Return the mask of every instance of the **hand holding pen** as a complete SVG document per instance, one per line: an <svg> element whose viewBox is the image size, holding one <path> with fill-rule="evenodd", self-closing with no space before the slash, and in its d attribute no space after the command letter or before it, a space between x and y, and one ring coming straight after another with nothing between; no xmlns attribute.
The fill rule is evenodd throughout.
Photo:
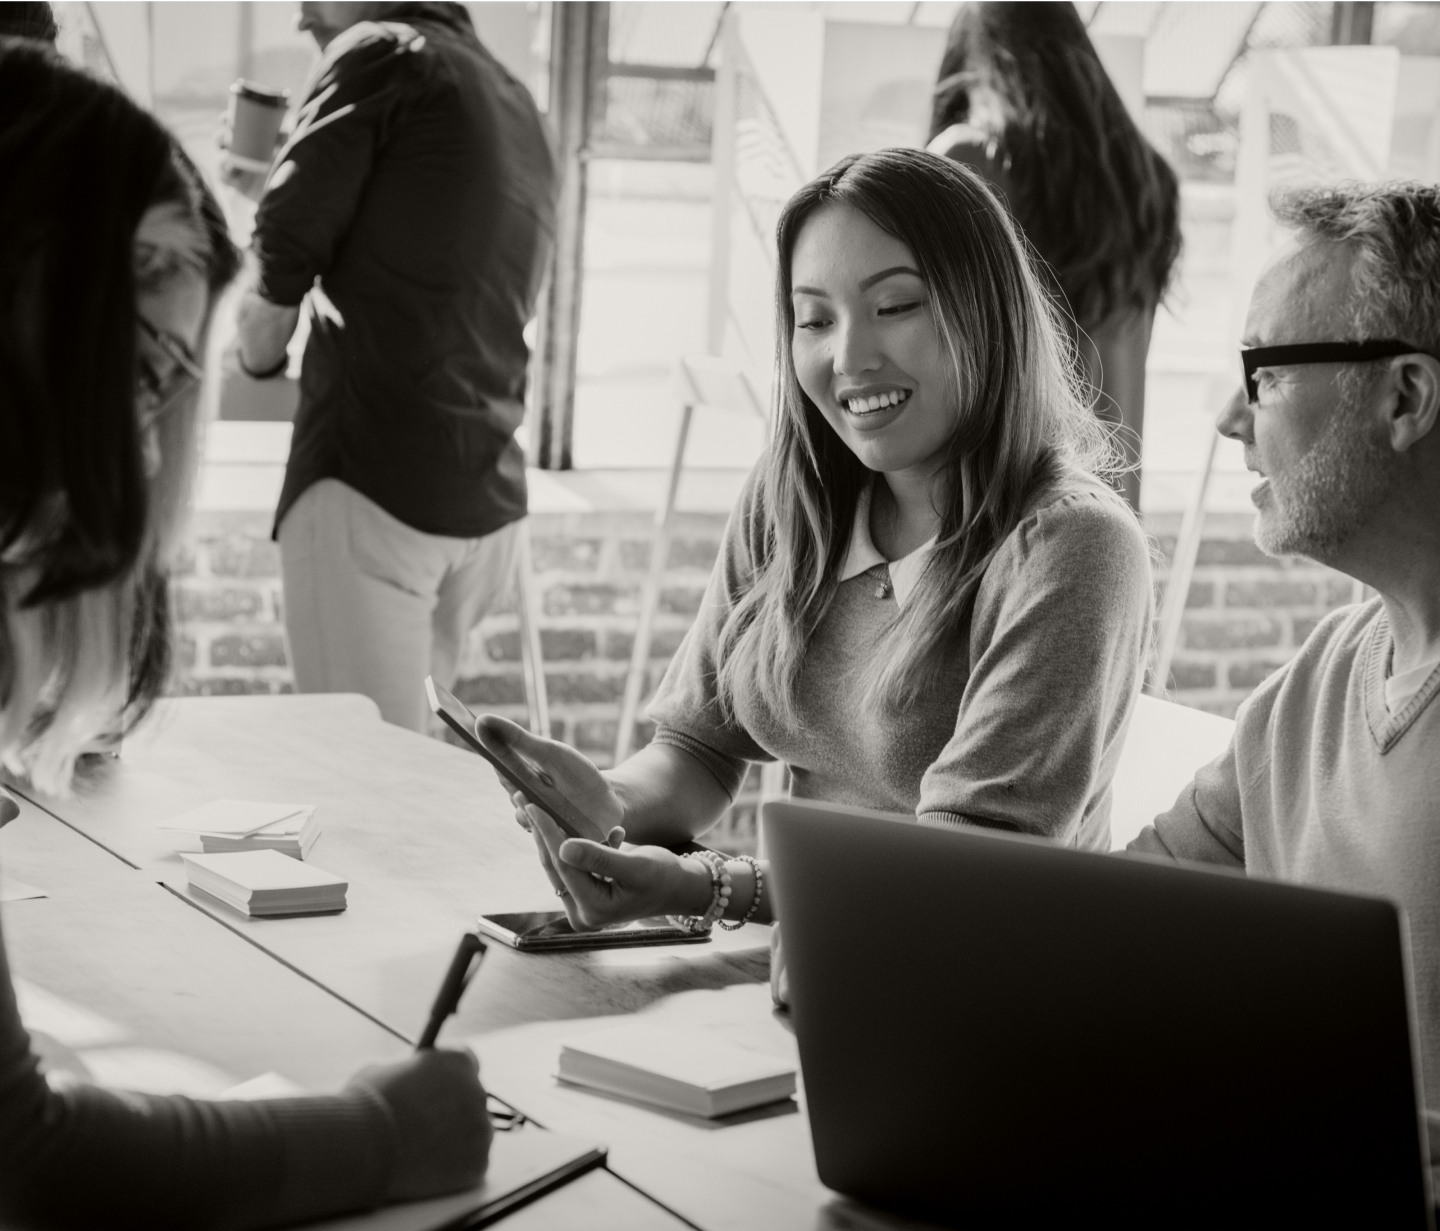
<svg viewBox="0 0 1440 1231"><path fill-rule="evenodd" d="M476 932L468 932L463 935L432 1006L426 1026L417 1045L417 1053L432 1049L444 1022L456 1012L461 997L476 973L486 951L486 945ZM501 1132L520 1127L525 1121L525 1116L492 1097L488 1097L487 1107L493 1126Z"/></svg>
<svg viewBox="0 0 1440 1231"><path fill-rule="evenodd" d="M486 945L476 932L468 932L463 935L432 1006L426 1026L417 1044L416 1051L423 1051L433 1048L443 1023L457 1010L460 999L477 970L486 951Z"/></svg>
<svg viewBox="0 0 1440 1231"><path fill-rule="evenodd" d="M373 1067L358 1074L351 1085L365 1087L382 1101L392 1123L397 1150L390 1185L383 1197L388 1201L410 1200L456 1191L476 1184L485 1171L493 1130L485 1092L479 1081L477 1060L469 1050L436 1049L433 1045L444 1022L452 1015L486 948L478 935L466 934L447 972L414 1055L399 1063Z"/></svg>

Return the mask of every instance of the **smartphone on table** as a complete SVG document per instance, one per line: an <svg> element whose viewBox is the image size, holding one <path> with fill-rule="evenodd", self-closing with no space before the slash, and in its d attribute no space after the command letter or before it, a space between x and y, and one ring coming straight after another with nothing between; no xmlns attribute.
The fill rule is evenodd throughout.
<svg viewBox="0 0 1440 1231"><path fill-rule="evenodd" d="M497 729L486 723L486 716L477 716L454 695L427 676L425 686L430 707L468 746L488 761L507 785L547 812L568 836L607 843L607 831L591 819L563 795L545 770L508 745Z"/></svg>
<svg viewBox="0 0 1440 1231"><path fill-rule="evenodd" d="M706 942L709 934L694 934L672 924L662 917L637 920L621 926L593 931L574 931L563 911L498 913L477 919L477 931L521 952L541 952Z"/></svg>

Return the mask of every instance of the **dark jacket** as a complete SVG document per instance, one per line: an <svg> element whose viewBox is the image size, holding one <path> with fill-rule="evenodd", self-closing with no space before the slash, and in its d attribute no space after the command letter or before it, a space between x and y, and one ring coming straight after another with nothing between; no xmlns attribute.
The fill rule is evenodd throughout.
<svg viewBox="0 0 1440 1231"><path fill-rule="evenodd" d="M299 412L275 526L307 487L323 477L338 478L421 532L468 538L488 534L525 515L524 457L512 436L522 419L528 350L521 333L533 311L554 231L555 165L540 117L527 89L508 74L479 42L461 5L425 3L407 6L382 23L361 23L332 42L315 74L257 215L254 245L260 266L259 293L276 304L295 305L313 288Z"/></svg>

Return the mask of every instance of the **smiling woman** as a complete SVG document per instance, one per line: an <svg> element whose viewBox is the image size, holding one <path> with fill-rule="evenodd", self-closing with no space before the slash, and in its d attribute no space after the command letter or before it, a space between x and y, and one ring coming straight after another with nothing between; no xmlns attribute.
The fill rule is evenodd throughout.
<svg viewBox="0 0 1440 1231"><path fill-rule="evenodd" d="M671 665L649 712L657 727L653 744L605 775L574 751L509 726L511 742L549 771L564 793L631 848L566 838L544 813L517 800L518 820L535 830L542 860L576 927L593 927L661 912L690 917L697 928L725 919L773 919L763 862L678 857L665 849L700 835L726 808L752 760L786 762L795 796L908 814L925 823L1007 829L1101 850L1108 846L1110 783L1138 688L1152 602L1146 545L1133 515L1098 477L1106 442L1072 386L1064 337L1003 208L975 174L933 154L892 149L845 160L794 195L779 220L777 400L770 445L741 494L698 619Z"/></svg>

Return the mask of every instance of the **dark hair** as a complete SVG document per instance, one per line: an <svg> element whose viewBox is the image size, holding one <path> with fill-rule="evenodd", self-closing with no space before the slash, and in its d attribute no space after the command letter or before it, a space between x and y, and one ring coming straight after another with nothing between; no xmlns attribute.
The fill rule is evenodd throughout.
<svg viewBox="0 0 1440 1231"><path fill-rule="evenodd" d="M70 66L40 42L0 37L0 352L0 752L7 766L54 790L66 787L80 735L112 732L137 722L164 686L171 652L166 559L183 517L198 430L196 398L155 426L162 460L158 474L147 477L136 400L137 289L162 284L181 259L203 270L212 301L238 270L239 258L218 205L190 161L160 125L116 88ZM158 207L189 249L171 251L172 238L136 243L143 219Z"/></svg>
<svg viewBox="0 0 1440 1231"><path fill-rule="evenodd" d="M0 5L0 35L34 39L54 44L58 36L58 29L51 5L43 0L8 0Z"/></svg>
<svg viewBox="0 0 1440 1231"><path fill-rule="evenodd" d="M239 263L218 205L164 128L117 90L64 63L54 52L35 42L0 38L0 264L0 556L12 562L18 543L26 557L43 556L25 604L57 600L114 579L135 564L147 531L147 490L134 411L135 331L134 233L147 209L160 202L175 202L200 221L212 239L208 275L213 290L232 279Z"/></svg>
<svg viewBox="0 0 1440 1231"><path fill-rule="evenodd" d="M999 120L982 128L988 147L987 168L1028 240L1050 268L1079 327L1090 330L1122 309L1152 309L1162 298L1179 251L1178 182L1174 172L1136 127L1106 72L1072 3L966 3L951 27L935 93L931 139L955 123L978 123L971 115L972 92L987 90L997 106Z"/></svg>
<svg viewBox="0 0 1440 1231"><path fill-rule="evenodd" d="M940 534L928 564L889 641L896 653L875 655L862 686L882 704L903 704L922 693L970 617L977 588L996 549L1021 520L1034 493L1049 481L1106 466L1106 439L1075 391L1067 336L1004 207L974 171L941 157L917 150L891 149L846 158L791 196L778 222L776 408L761 473L765 557L756 561L756 577L720 633L719 693L727 706L753 682L776 713L794 714L794 691L806 647L832 600L859 493L874 476L840 439L800 385L791 352L795 321L790 267L796 242L806 223L823 207L844 206L857 210L909 248L925 285L932 315L952 366L955 426L948 446Z"/></svg>

